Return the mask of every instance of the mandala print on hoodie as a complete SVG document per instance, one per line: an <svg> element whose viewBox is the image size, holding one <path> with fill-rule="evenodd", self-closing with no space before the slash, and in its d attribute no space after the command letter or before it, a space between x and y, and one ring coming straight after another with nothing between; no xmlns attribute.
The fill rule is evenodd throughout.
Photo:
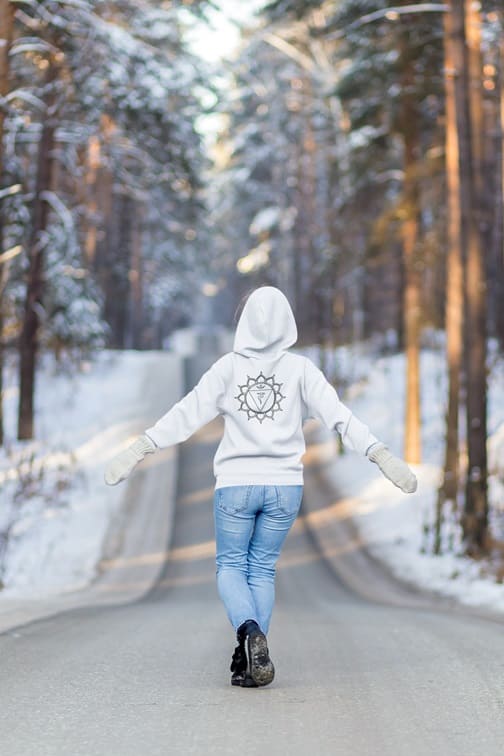
<svg viewBox="0 0 504 756"><path fill-rule="evenodd" d="M254 378L247 375L247 383L239 386L240 394L234 398L240 402L239 410L247 413L247 419L257 418L261 424L266 417L274 420L274 413L284 411L280 405L281 401L286 398L280 391L283 384L275 382L275 376L265 377L261 370L258 376Z"/></svg>

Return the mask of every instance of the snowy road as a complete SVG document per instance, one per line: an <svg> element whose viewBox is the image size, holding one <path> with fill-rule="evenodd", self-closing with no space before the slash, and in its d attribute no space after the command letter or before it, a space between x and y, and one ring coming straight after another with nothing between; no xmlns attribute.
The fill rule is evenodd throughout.
<svg viewBox="0 0 504 756"><path fill-rule="evenodd" d="M257 690L231 688L228 668L234 640L215 590L211 502L213 490L212 457L222 429L217 420L181 447L176 515L170 554L156 587L142 600L123 606L78 609L0 635L0 739L2 756L145 756L191 754L279 754L325 756L464 756L477 752L496 756L504 751L504 636L502 624L445 608L431 609L428 601L395 587L362 553L342 517L331 522L321 514L332 501L320 465L309 463L305 477L305 516L300 518L285 548L278 574L277 602L269 643L278 674L272 686ZM363 597L376 594L380 604Z"/></svg>

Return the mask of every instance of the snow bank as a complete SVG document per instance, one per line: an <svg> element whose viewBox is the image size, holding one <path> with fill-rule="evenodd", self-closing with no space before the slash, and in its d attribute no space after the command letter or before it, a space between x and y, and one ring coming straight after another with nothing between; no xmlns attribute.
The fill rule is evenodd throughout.
<svg viewBox="0 0 504 756"><path fill-rule="evenodd" d="M67 375L48 359L38 374L36 396L36 442L15 442L17 394L13 369L6 373L6 446L0 452L0 554L1 578L4 588L0 596L38 597L75 590L87 585L94 578L109 524L119 508L124 487L105 487L103 480L104 464L140 431L153 421L147 388L150 367L159 367L160 355L156 352L104 351L92 362L82 364L79 374ZM179 360L175 356L163 355L169 361Z"/></svg>
<svg viewBox="0 0 504 756"><path fill-rule="evenodd" d="M420 483L414 495L405 495L382 476L375 467L348 451L338 458L332 471L339 490L352 501L353 517L360 533L373 555L385 562L398 577L425 588L456 598L466 604L504 611L504 586L497 582L487 561L478 562L459 555L459 530L455 516L448 513L444 532L443 555L433 555L431 530L438 487L440 483L444 451L445 409L447 383L443 352L439 349L423 349L421 357L421 397L423 464L413 467ZM403 444L405 373L405 359L403 353L378 358L369 345L359 345L334 350L328 359L328 374L336 375L336 383L348 387L338 393L359 418L368 423L372 431L389 446L394 453L401 455ZM504 541L504 361L493 357L489 385L489 489L493 535ZM317 349L311 349L308 354L314 361L318 360Z"/></svg>

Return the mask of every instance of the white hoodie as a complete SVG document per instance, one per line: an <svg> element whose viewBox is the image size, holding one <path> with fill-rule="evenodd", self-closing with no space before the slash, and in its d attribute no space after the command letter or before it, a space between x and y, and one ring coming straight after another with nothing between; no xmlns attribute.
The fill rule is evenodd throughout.
<svg viewBox="0 0 504 756"><path fill-rule="evenodd" d="M237 327L232 351L217 360L201 378L197 385L145 433L161 448L184 441L198 429L220 414L224 417L224 433L214 458L214 472L217 488L235 485L303 485L303 467L301 459L306 449L302 426L304 420L310 417L319 419L330 429L338 430L345 445L364 455L376 439L339 399L336 391L310 359L287 351L297 340L297 327L289 302L281 291L274 287L264 286L255 290L247 299Z"/></svg>

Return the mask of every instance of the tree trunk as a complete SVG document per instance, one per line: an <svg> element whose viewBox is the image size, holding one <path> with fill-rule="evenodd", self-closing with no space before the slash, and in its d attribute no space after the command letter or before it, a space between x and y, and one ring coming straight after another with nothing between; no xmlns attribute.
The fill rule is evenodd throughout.
<svg viewBox="0 0 504 756"><path fill-rule="evenodd" d="M87 152L86 171L86 193L87 215L87 228L86 226L84 249L86 263L91 270L94 265L96 255L98 227L97 218L99 212L97 199L97 178L101 163L101 157L100 140L97 135L92 135L89 140Z"/></svg>
<svg viewBox="0 0 504 756"><path fill-rule="evenodd" d="M450 8L444 15L444 38L445 120L446 185L448 214L447 235L446 281L446 307L445 312L446 346L448 369L448 403L446 419L446 440L443 484L439 493L436 534L435 552L440 553L440 536L442 504L446 501L455 502L457 497L459 470L459 415L460 381L463 353L463 325L464 291L462 240L462 218L460 201L459 148L457 124L456 97L457 78L460 74L460 60L456 60L453 41L458 31L455 27L455 18Z"/></svg>
<svg viewBox="0 0 504 756"><path fill-rule="evenodd" d="M406 361L406 405L404 455L408 462L416 464L421 462L420 413L420 357L419 353L420 331L420 278L416 260L417 252L416 247L418 231L418 217L416 216L417 188L415 179L411 178L414 160L414 143L405 139L405 155L406 153L404 192L407 198L408 212L409 217L404 220L402 230L404 268L405 278L404 305L404 322Z"/></svg>
<svg viewBox="0 0 504 756"><path fill-rule="evenodd" d="M0 96L2 100L9 93L9 53L13 36L15 5L8 0L0 0ZM3 322L4 318L3 305L3 294L6 283L6 270L5 263L0 263L0 445L3 444L4 438L3 405L3 379L4 359L3 336ZM5 189L3 144L4 140L4 129L5 109L0 105L0 188ZM0 255L3 251L4 227L4 201L0 199Z"/></svg>
<svg viewBox="0 0 504 756"><path fill-rule="evenodd" d="M2 99L9 93L9 73L10 69L9 60L9 53L12 42L13 34L15 6L10 0L0 0L0 39L2 42L0 46L0 96ZM3 137L4 129L5 109L0 106L0 175L3 181Z"/></svg>
<svg viewBox="0 0 504 756"><path fill-rule="evenodd" d="M110 327L110 346L114 348L123 349L127 347L129 327L129 310L131 283L130 276L132 245L132 216L133 200L125 194L115 193L112 200L112 210L106 240L107 245L106 256L106 266L102 271L102 282L104 294L104 317Z"/></svg>
<svg viewBox="0 0 504 756"><path fill-rule="evenodd" d="M295 227L296 235L294 242L298 251L297 270L298 277L297 286L297 302L303 302L303 307L299 312L300 324L300 332L308 338L318 342L319 338L317 326L317 302L313 224L315 215L314 205L316 180L314 160L316 147L311 119L307 117L305 126L298 145L298 158L297 162L298 174L297 188L298 192L298 214ZM302 106L310 108L311 88L308 78L304 77Z"/></svg>
<svg viewBox="0 0 504 756"><path fill-rule="evenodd" d="M463 520L464 539L468 553L475 554L484 552L488 545L487 456L486 450L487 430L486 407L487 399L486 350L486 296L485 263L482 241L482 199L483 193L482 170L482 141L483 135L481 81L482 72L480 43L481 35L479 11L471 0L457 0L465 9L465 24L467 44L466 52L468 96L463 103L468 121L466 150L468 162L469 177L468 198L469 202L466 274L466 330L467 420L468 470L466 488L466 499Z"/></svg>
<svg viewBox="0 0 504 756"><path fill-rule="evenodd" d="M138 202L133 203L133 218L132 239L131 264L129 276L130 284L130 301L131 322L130 326L131 340L131 344L134 349L138 349L142 348L143 318L143 267L142 244L142 209Z"/></svg>
<svg viewBox="0 0 504 756"><path fill-rule="evenodd" d="M21 440L33 438L34 426L34 399L36 362L38 342L39 314L42 307L44 283L43 279L44 247L42 236L47 226L49 207L42 194L50 188L52 179L54 135L55 130L54 117L48 105L38 148L36 175L32 214L32 226L28 251L29 257L28 277L25 297L24 318L19 347L20 351L19 386L18 438ZM48 81L52 81L55 76L54 66L49 65Z"/></svg>
<svg viewBox="0 0 504 756"><path fill-rule="evenodd" d="M486 189L485 204L487 211L488 219L485 223L485 232L484 247L487 251L487 266L485 275L487 283L487 305L488 337L500 339L499 328L499 314L503 294L502 285L503 204L502 183L502 139L500 83L500 73L495 79L497 96L487 99L485 111L485 129L486 137L484 145L485 152L483 170L483 178ZM502 64L498 63L498 70Z"/></svg>
<svg viewBox="0 0 504 756"><path fill-rule="evenodd" d="M417 247L419 226L419 190L417 172L419 152L418 119L414 89L414 74L413 63L409 56L409 33L405 32L401 41L401 52L403 72L402 81L401 121L400 126L404 147L404 168L402 232L404 283L404 333L406 357L406 402L404 448L405 459L411 463L419 463L421 458L420 413L420 354L421 280Z"/></svg>
<svg viewBox="0 0 504 756"><path fill-rule="evenodd" d="M504 37L500 44L499 69L499 110L498 133L498 148L497 152L499 163L498 180L496 186L496 204L497 212L495 220L494 241L495 248L494 257L496 264L496 295L495 328L502 351L504 349Z"/></svg>

